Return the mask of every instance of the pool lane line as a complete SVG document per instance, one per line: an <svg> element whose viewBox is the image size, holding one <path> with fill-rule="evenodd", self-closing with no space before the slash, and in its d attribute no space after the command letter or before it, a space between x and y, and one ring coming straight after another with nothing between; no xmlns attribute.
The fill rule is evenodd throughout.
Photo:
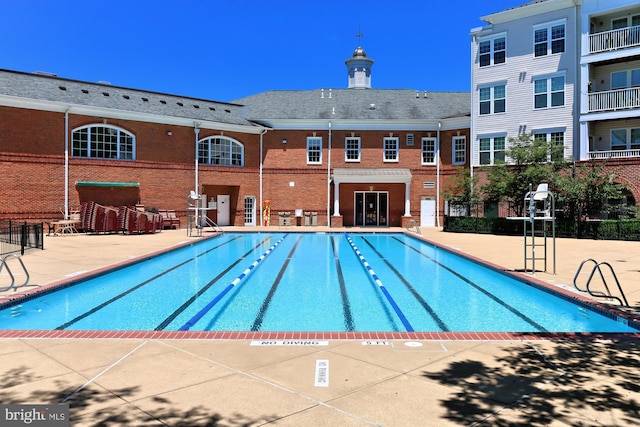
<svg viewBox="0 0 640 427"><path fill-rule="evenodd" d="M405 246L438 265L448 271L492 300L534 327L538 329L538 332L549 332L548 330L526 315L519 310L512 306L493 294L459 273L422 252L416 248L402 241L396 237L392 237Z"/></svg>
<svg viewBox="0 0 640 427"><path fill-rule="evenodd" d="M273 245L246 269L235 279L219 294L202 309L181 327L177 330L182 331L187 331L198 321L234 287L244 279L248 274L252 272L254 268L269 255L288 235L287 233Z"/></svg>
<svg viewBox="0 0 640 427"><path fill-rule="evenodd" d="M378 286L387 299L389 303L393 308L407 330L407 332L414 332L413 328L399 307L389 293L383 284L369 264L361 253L357 248L347 232L344 235L357 256L360 260L367 271L371 277Z"/></svg>
<svg viewBox="0 0 640 427"><path fill-rule="evenodd" d="M345 282L343 273L341 267L340 261L336 246L335 236L331 236L331 244L334 255L334 262L336 266L338 280L339 282L340 291L343 309L343 314L345 321L345 326L347 331L350 332L355 331L355 327L352 313Z"/></svg>
<svg viewBox="0 0 640 427"><path fill-rule="evenodd" d="M422 296L417 291L398 269L397 270L387 258L373 246L374 245L364 237L361 239L375 252L396 275L419 303L432 318L443 332L449 332L450 330L436 312Z"/></svg>
<svg viewBox="0 0 640 427"><path fill-rule="evenodd" d="M232 269L240 263L245 260L245 258L255 251L259 247L265 243L269 238L268 236L240 257L226 268L210 281L204 287L200 289L179 307L153 330L157 330L155 331L163 330L189 306L194 302L212 286Z"/></svg>
<svg viewBox="0 0 640 427"><path fill-rule="evenodd" d="M71 320L55 328L54 330L63 330L83 319L93 314L138 289L179 268L195 260L195 259L205 255L243 236L238 236L211 248L196 256L182 262L150 278L96 306Z"/></svg>
<svg viewBox="0 0 640 427"><path fill-rule="evenodd" d="M258 331L262 324L265 315L268 309L272 299L288 265L301 240L302 236L299 236L292 248L276 277L267 295L264 300L250 329L252 331Z"/></svg>

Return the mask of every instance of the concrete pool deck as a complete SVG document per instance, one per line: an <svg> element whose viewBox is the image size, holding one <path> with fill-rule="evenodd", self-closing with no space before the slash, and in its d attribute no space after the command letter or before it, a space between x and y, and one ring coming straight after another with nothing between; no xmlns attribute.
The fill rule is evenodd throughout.
<svg viewBox="0 0 640 427"><path fill-rule="evenodd" d="M0 402L22 404L70 404L71 426L110 425L211 425L348 426L545 425L640 425L640 340L616 340L514 341L468 340L381 341L329 340L310 345L280 342L275 345L253 345L247 340L82 339L0 338ZM45 236L45 249L22 257L34 284L47 284L123 262L191 240L184 229L140 236L104 235ZM534 278L564 288L572 288L574 275L581 261L588 258L611 263L635 312L640 304L640 243L632 242L556 239L556 275L538 271ZM523 237L445 233L437 229L421 229L424 238L493 263L507 270L523 270ZM320 377L319 361L328 361L326 382ZM549 256L547 270L553 270Z"/></svg>

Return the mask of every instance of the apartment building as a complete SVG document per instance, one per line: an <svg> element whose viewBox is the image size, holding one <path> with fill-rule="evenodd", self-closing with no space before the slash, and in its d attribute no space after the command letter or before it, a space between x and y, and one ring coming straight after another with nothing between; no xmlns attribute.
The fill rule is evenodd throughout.
<svg viewBox="0 0 640 427"><path fill-rule="evenodd" d="M627 204L635 205L640 196L640 133L638 117L640 113L640 39L640 5L634 0L538 0L482 17L488 25L471 30L472 103L471 108L471 166L476 169L505 160L505 150L509 145L509 139L528 134L563 146L565 157L579 163L591 160L602 160L618 174L620 183L626 186Z"/></svg>
<svg viewBox="0 0 640 427"><path fill-rule="evenodd" d="M580 160L605 160L620 171L622 181L629 190L626 194L628 204L640 203L640 3L633 0L611 0L605 1L583 0L581 8L581 31L578 38L581 52L579 59L580 75L580 99L577 110L579 114L579 148L576 158Z"/></svg>

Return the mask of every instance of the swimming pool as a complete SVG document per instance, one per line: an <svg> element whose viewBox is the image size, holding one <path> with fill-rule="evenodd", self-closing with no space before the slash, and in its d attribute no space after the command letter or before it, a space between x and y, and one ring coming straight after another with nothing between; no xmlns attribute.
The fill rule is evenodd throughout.
<svg viewBox="0 0 640 427"><path fill-rule="evenodd" d="M15 303L0 311L0 329L28 330L253 331L419 331L450 332L460 331L557 332L639 332L625 323L564 299L423 241L401 233L226 233L215 238L208 239L20 303Z"/></svg>

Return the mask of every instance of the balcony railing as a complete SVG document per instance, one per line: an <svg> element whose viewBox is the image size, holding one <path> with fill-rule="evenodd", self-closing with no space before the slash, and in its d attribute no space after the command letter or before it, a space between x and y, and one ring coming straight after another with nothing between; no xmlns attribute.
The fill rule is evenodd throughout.
<svg viewBox="0 0 640 427"><path fill-rule="evenodd" d="M604 52L619 49L635 46L640 46L640 26L632 26L634 27L629 27L597 33L589 35L589 52L592 53Z"/></svg>
<svg viewBox="0 0 640 427"><path fill-rule="evenodd" d="M594 151L589 153L590 159L594 160L617 159L640 157L640 149L631 149L627 150L622 150L600 151Z"/></svg>
<svg viewBox="0 0 640 427"><path fill-rule="evenodd" d="M589 93L589 112L613 111L623 109L640 108L640 87L633 88L626 88L607 91Z"/></svg>

